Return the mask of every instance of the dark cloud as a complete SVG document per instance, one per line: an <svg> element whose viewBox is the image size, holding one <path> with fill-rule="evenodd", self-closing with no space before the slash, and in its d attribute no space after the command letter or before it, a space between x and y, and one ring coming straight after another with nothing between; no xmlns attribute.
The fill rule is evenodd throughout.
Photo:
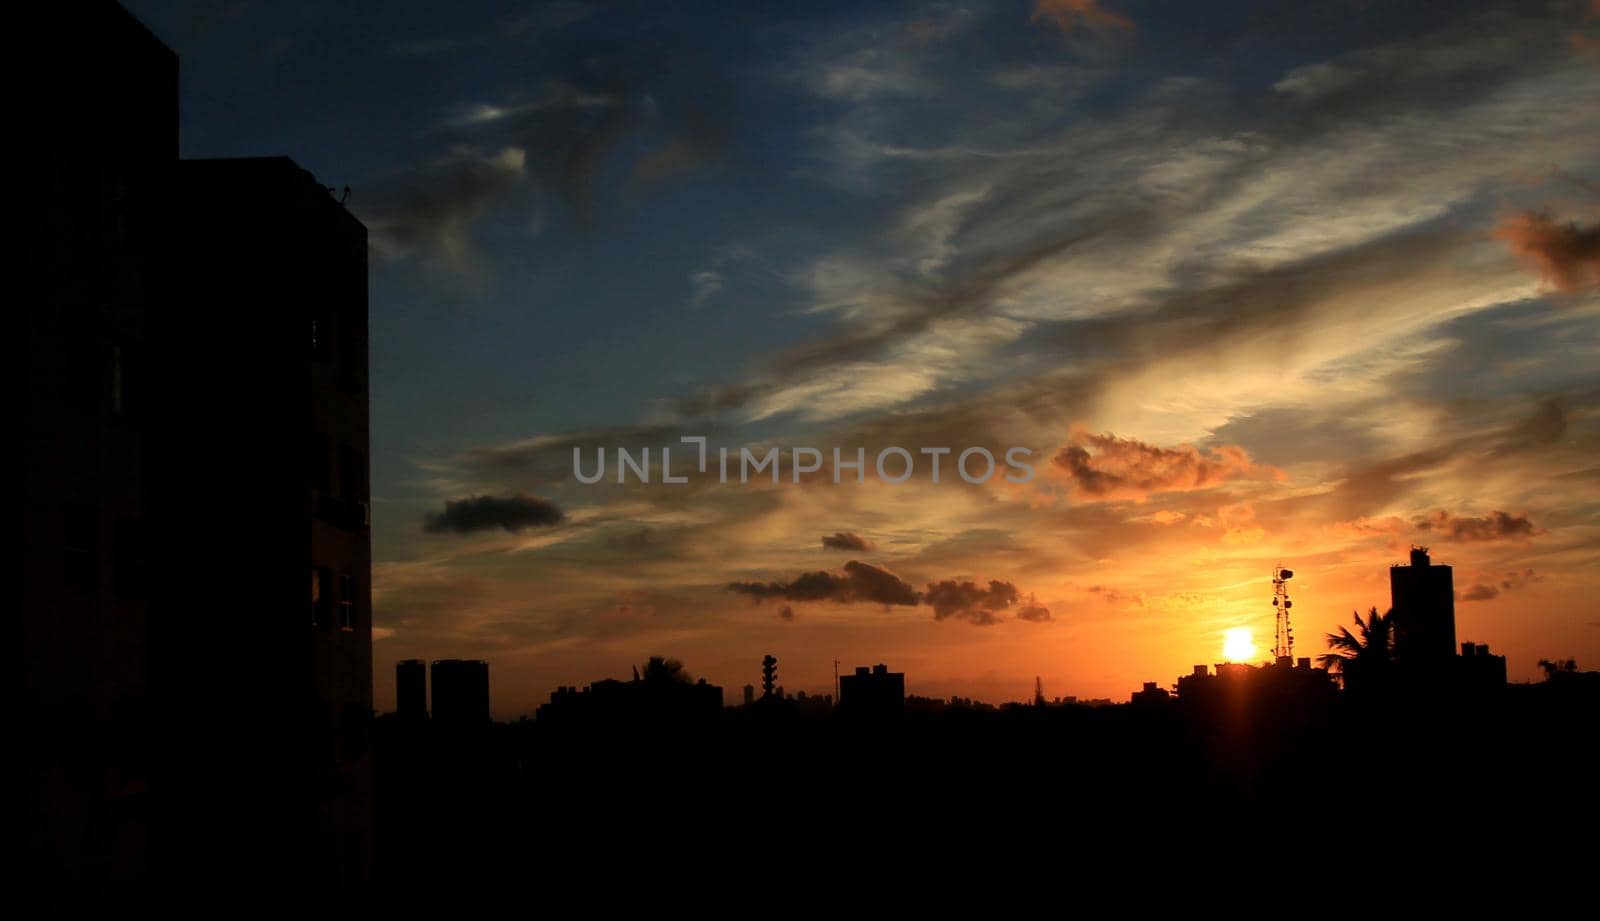
<svg viewBox="0 0 1600 921"><path fill-rule="evenodd" d="M888 570L853 560L845 564L842 572L816 571L804 573L789 582L732 582L726 588L756 600L777 599L796 601L829 601L837 603L869 602L887 605L914 606L921 601L919 593L910 585Z"/></svg>
<svg viewBox="0 0 1600 921"><path fill-rule="evenodd" d="M861 552L869 552L875 549L874 545L864 538L852 532L837 532L832 535L826 535L821 538L822 548Z"/></svg>
<svg viewBox="0 0 1600 921"><path fill-rule="evenodd" d="M946 580L929 584L923 595L924 602L933 607L935 620L960 619L978 625L990 625L999 622L998 613L1017 603L1020 597L1015 585L992 579L984 589L971 581Z"/></svg>
<svg viewBox="0 0 1600 921"><path fill-rule="evenodd" d="M1465 602L1487 601L1498 597L1502 594L1522 588L1530 583L1542 580L1533 569L1529 568L1520 571L1507 573L1496 582L1476 582L1466 589L1457 593L1458 600Z"/></svg>
<svg viewBox="0 0 1600 921"><path fill-rule="evenodd" d="M1543 533L1527 516L1495 511L1484 517L1470 517L1454 516L1443 510L1438 510L1426 516L1415 520L1414 525L1419 529L1436 533L1447 540L1461 542L1478 542L1523 539Z"/></svg>
<svg viewBox="0 0 1600 921"><path fill-rule="evenodd" d="M777 613L780 619L787 621L793 621L795 618L795 612L791 605L783 605Z"/></svg>
<svg viewBox="0 0 1600 921"><path fill-rule="evenodd" d="M1568 411L1565 398L1549 397L1540 401L1536 408L1523 420L1506 428L1499 433L1490 452L1495 457L1518 454L1531 448L1538 448L1557 444L1566 436L1568 429Z"/></svg>
<svg viewBox="0 0 1600 921"><path fill-rule="evenodd" d="M1028 603L1019 608L1015 616L1020 620L1031 622L1047 622L1053 619L1051 612L1048 607L1039 604L1031 598Z"/></svg>
<svg viewBox="0 0 1600 921"><path fill-rule="evenodd" d="M603 168L623 148L640 150L630 169L634 185L652 185L691 173L723 159L731 134L729 94L708 77L700 78L701 92L686 105L664 106L657 86L666 65L666 54L649 41L633 47L578 47L543 64L545 73L518 92L465 109L429 133L443 153L380 178L357 192L352 205L371 227L378 250L392 257L425 250L442 256L455 268L471 267L471 226L494 208L520 209L538 217L537 203L544 196L559 202L572 225L585 229L593 224ZM588 14L575 9L553 20L562 25Z"/></svg>
<svg viewBox="0 0 1600 921"><path fill-rule="evenodd" d="M972 581L944 580L928 584L925 592L920 592L889 570L852 560L846 563L842 572L818 571L804 573L790 581L728 583L727 589L755 600L826 601L837 603L867 602L898 606L930 605L937 620L957 619L980 625L999 623L1000 613L1019 604L1021 596L1016 586L1009 582L990 580L986 587ZM1037 622L1051 619L1049 610L1030 599L1017 616L1025 620ZM790 620L794 613L785 606L778 615Z"/></svg>
<svg viewBox="0 0 1600 921"><path fill-rule="evenodd" d="M1078 433L1053 459L1054 464L1066 473L1081 496L1092 498L1139 498L1158 492L1206 489L1230 480L1249 478L1282 478L1281 470L1253 463L1245 449L1234 445L1223 445L1204 452L1190 445L1164 448L1109 434Z"/></svg>
<svg viewBox="0 0 1600 921"><path fill-rule="evenodd" d="M1503 220L1495 234L1537 268L1544 279L1561 291L1571 293L1600 285L1600 223L1583 226L1576 222L1558 223L1545 214L1528 212Z"/></svg>
<svg viewBox="0 0 1600 921"><path fill-rule="evenodd" d="M516 533L528 528L553 526L563 520L564 514L556 504L546 499L524 495L516 495L508 497L479 496L446 502L444 510L427 518L423 528L430 533L471 533L499 528L509 532Z"/></svg>

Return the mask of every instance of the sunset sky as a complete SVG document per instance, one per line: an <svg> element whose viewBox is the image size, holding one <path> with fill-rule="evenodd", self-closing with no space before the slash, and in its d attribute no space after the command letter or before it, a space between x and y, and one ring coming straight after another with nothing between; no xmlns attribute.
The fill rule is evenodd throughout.
<svg viewBox="0 0 1600 921"><path fill-rule="evenodd" d="M1247 627L1263 657L1272 648L1272 566L1290 566L1299 656L1323 652L1322 634L1388 598L1387 568L1417 542L1456 568L1457 635L1507 654L1511 680L1534 679L1540 657L1600 663L1600 1L1424 4L1376 0L1297 4L1057 0L949 3L481 4L188 3L130 0L127 7L181 56L182 154L191 157L287 154L338 190L371 231L374 666L379 710L392 709L395 659L487 658L497 718L528 714L557 686L622 676L653 653L675 657L737 698L771 652L786 690L831 693L833 668L883 662L907 674L908 693L1020 701L1041 677L1047 696L1114 697L1223 659L1224 631ZM674 474L695 456L685 434L725 447L865 448L869 476L718 484L714 474L679 483L576 483L571 450L673 448ZM952 474L881 483L870 459L889 446L969 448L1032 450L1033 481L967 484Z"/></svg>

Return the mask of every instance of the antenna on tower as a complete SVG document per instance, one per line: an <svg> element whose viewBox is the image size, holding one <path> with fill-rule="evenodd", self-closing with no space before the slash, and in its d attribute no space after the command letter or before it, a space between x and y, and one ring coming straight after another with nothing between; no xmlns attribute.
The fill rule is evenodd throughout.
<svg viewBox="0 0 1600 921"><path fill-rule="evenodd" d="M763 657L762 666L762 677L763 699L770 699L777 695L775 684L776 680L777 658L769 654Z"/></svg>
<svg viewBox="0 0 1600 921"><path fill-rule="evenodd" d="M1293 571L1285 568L1280 564L1274 567L1273 576L1274 595L1273 600L1276 617L1276 630L1274 656L1277 661L1293 663L1293 634L1290 619L1290 610L1293 604L1288 595L1287 582L1293 577Z"/></svg>

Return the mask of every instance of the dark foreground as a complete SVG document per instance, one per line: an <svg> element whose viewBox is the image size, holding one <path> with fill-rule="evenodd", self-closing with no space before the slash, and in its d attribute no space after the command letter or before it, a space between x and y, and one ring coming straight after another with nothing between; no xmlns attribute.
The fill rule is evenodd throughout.
<svg viewBox="0 0 1600 921"><path fill-rule="evenodd" d="M389 882L591 868L598 859L617 866L705 867L781 854L785 861L902 859L963 860L1055 848L1144 849L1152 857L1205 854L1199 843L1239 837L1267 849L1453 847L1466 851L1554 842L1552 827L1592 836L1597 813L1596 697L1535 684L1467 700L1412 696L1263 704L1245 699L1105 707L1058 706L906 713L853 719L842 713L808 715L780 706L724 710L698 718L664 713L612 715L573 726L527 722L456 728L386 719L377 728L374 873Z"/></svg>

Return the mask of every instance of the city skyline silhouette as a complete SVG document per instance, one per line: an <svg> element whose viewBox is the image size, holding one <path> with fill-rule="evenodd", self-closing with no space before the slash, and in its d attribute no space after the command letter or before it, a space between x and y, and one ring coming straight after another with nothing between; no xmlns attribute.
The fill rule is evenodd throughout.
<svg viewBox="0 0 1600 921"><path fill-rule="evenodd" d="M948 843L968 824L1016 835L1033 812L1124 832L1145 826L1117 810L1207 821L1201 801L1283 820L1310 797L1379 776L1396 813L1438 832L1437 816L1589 814L1600 638L1600 152L1600 9L1591 2L1392 4L1031 0L893 5L490 3L463 10L406 2L387 10L132 0L26 10L23 25L58 66L30 92L23 271L42 294L21 308L23 438L18 683L27 868L47 878L363 881L513 872L559 840L571 859L648 814L693 841L676 859L727 844L754 808L794 825L878 815L885 833Z"/></svg>

